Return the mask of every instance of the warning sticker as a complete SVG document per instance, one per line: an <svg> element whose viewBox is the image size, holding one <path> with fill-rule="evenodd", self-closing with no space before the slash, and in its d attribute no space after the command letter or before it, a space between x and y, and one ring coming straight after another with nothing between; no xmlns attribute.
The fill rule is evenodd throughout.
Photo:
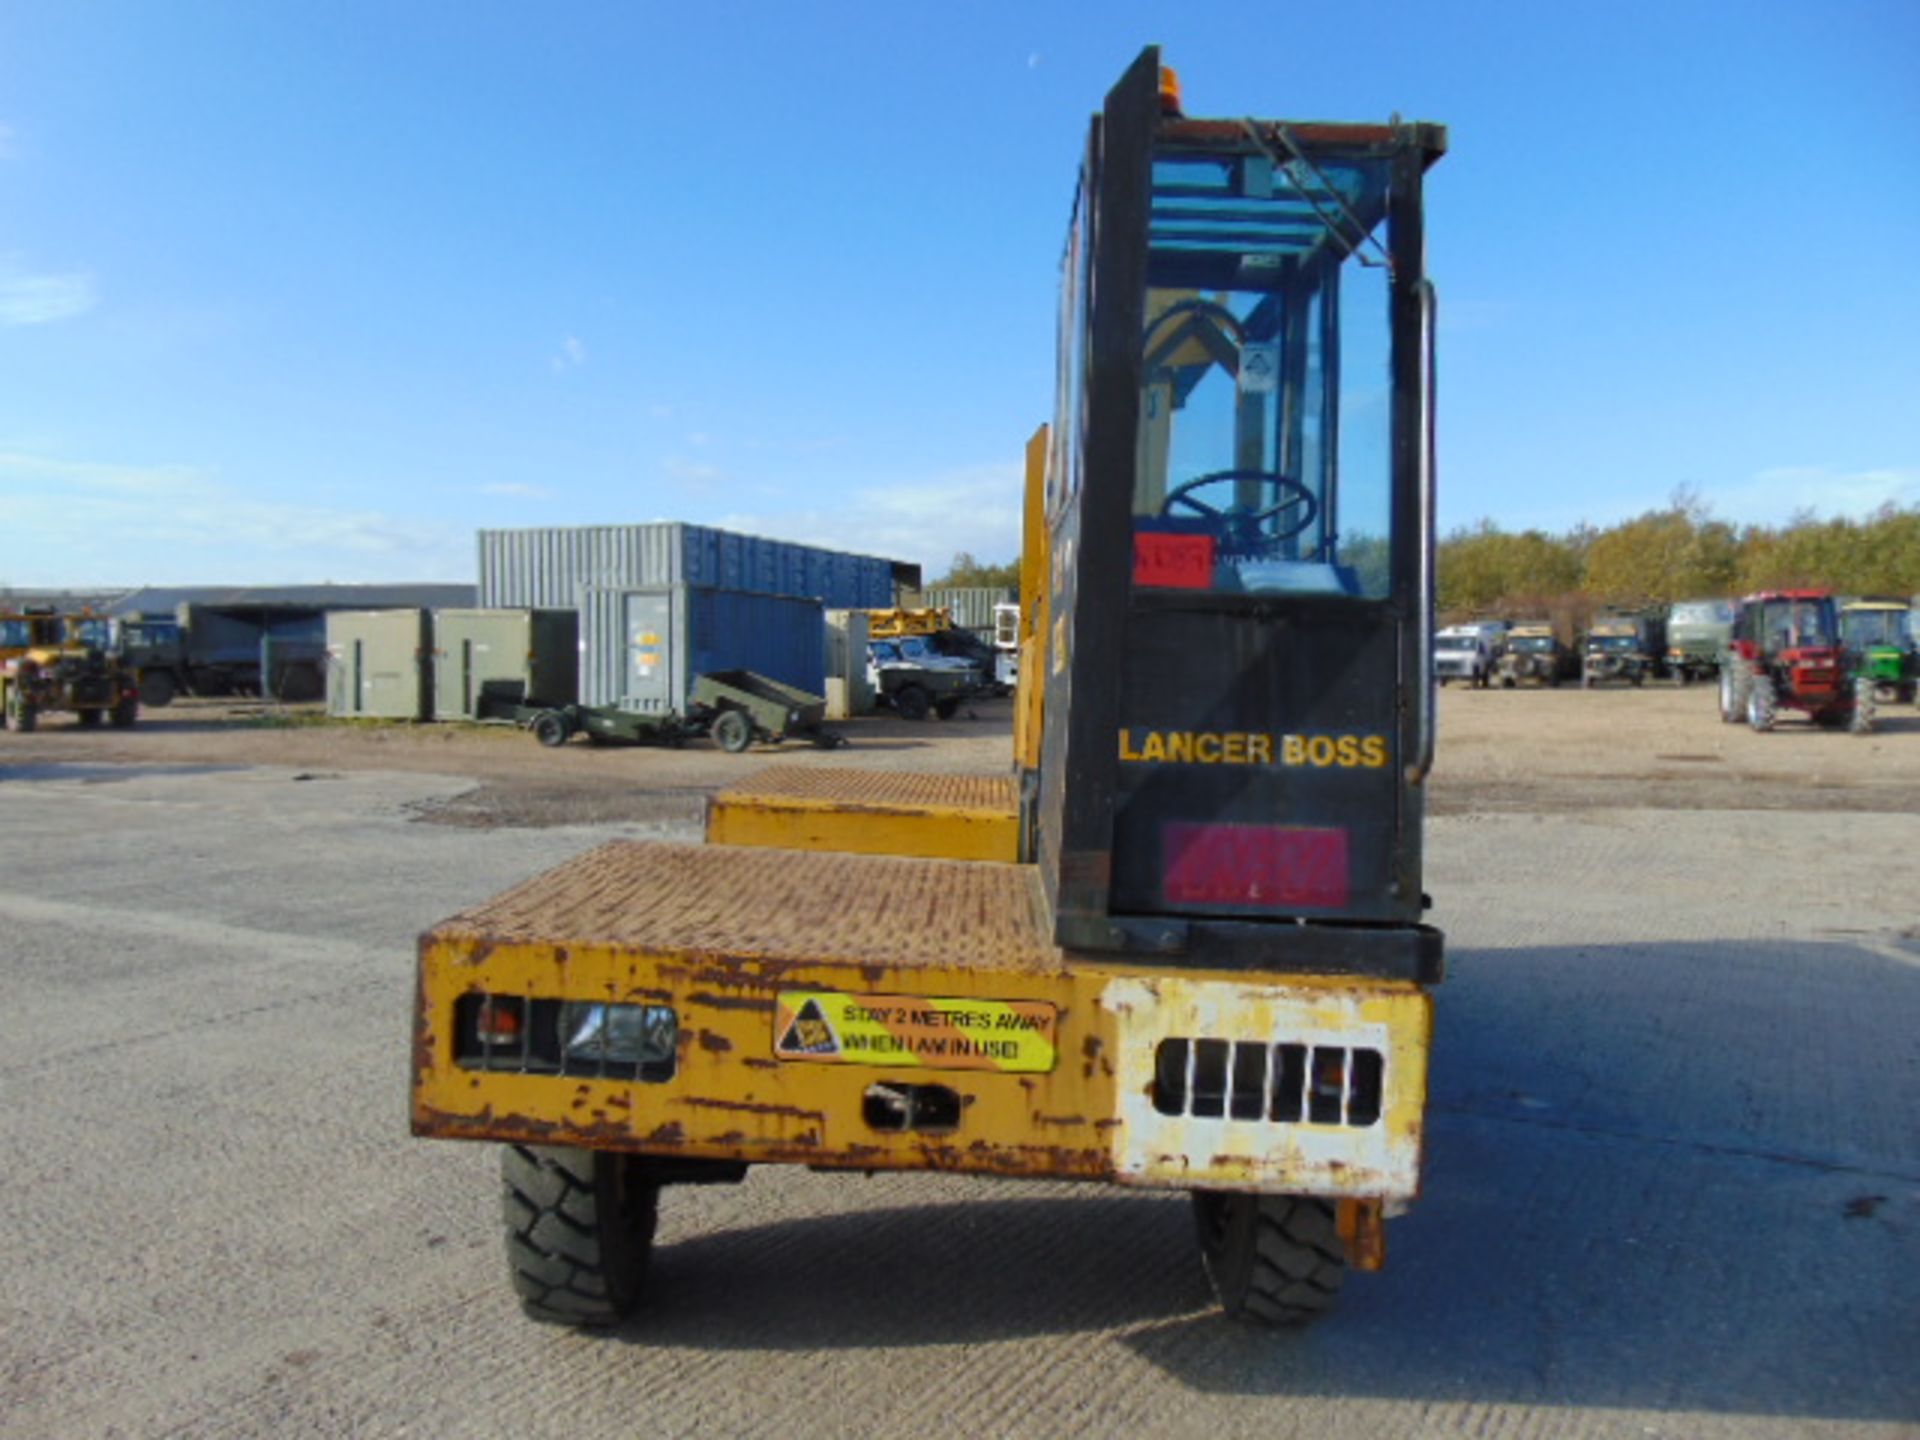
<svg viewBox="0 0 1920 1440"><path fill-rule="evenodd" d="M854 1064L1037 1073L1051 1071L1055 1062L1056 1008L1044 1002L847 994L835 992L784 992L778 997L774 1027L774 1053L779 1059Z"/></svg>

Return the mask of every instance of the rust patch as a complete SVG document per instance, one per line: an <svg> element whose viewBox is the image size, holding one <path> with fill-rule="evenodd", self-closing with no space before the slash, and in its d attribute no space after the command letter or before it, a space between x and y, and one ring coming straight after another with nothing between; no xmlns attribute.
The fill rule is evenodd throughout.
<svg viewBox="0 0 1920 1440"><path fill-rule="evenodd" d="M1066 1127L1083 1127L1087 1122L1083 1115L1053 1116L1035 1112L1032 1117L1034 1123L1038 1125L1048 1125Z"/></svg>
<svg viewBox="0 0 1920 1440"><path fill-rule="evenodd" d="M762 1057L744 1057L741 1063L750 1068L764 1070L777 1070L781 1067L779 1062Z"/></svg>
<svg viewBox="0 0 1920 1440"><path fill-rule="evenodd" d="M717 1054L729 1052L733 1047L732 1042L722 1035L712 1031L703 1030L698 1033L698 1043L703 1050Z"/></svg>
<svg viewBox="0 0 1920 1440"><path fill-rule="evenodd" d="M471 968L476 968L484 964L492 955L497 947L496 942L490 939L480 939L464 950L456 958L456 963ZM432 942L432 935L422 936L422 946Z"/></svg>
<svg viewBox="0 0 1920 1440"><path fill-rule="evenodd" d="M680 1103L694 1108L734 1111L771 1116L784 1116L811 1121L824 1127L824 1112L792 1106L748 1101L735 1101L692 1096L682 1098Z"/></svg>
<svg viewBox="0 0 1920 1440"><path fill-rule="evenodd" d="M686 1134L684 1128L677 1122L667 1122L641 1138L642 1143L678 1146L686 1144Z"/></svg>
<svg viewBox="0 0 1920 1440"><path fill-rule="evenodd" d="M687 1005L692 1006L698 1005L724 1011L749 1011L770 1014L775 1010L775 1000L771 997L738 997L717 995L710 992L702 991L687 995Z"/></svg>

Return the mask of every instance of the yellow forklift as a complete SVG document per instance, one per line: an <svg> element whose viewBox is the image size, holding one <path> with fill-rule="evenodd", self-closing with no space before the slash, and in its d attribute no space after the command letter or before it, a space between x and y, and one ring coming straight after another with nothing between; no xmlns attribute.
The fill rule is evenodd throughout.
<svg viewBox="0 0 1920 1440"><path fill-rule="evenodd" d="M508 1272L532 1318L587 1326L615 1323L639 1306L662 1186L735 1181L760 1163L1083 1180L1193 1193L1202 1258L1226 1313L1259 1324L1300 1324L1331 1305L1346 1270L1384 1263L1384 1222L1420 1188L1432 987L1442 978L1442 937L1421 919L1424 786L1432 756L1432 293L1423 273L1422 178L1446 146L1434 125L1188 120L1152 48L1116 84L1091 126L1063 262L1056 421L1029 444L1021 683L1012 774L981 778L774 770L715 798L706 845L607 844L434 927L421 938L411 1082L415 1134L502 1142Z"/></svg>

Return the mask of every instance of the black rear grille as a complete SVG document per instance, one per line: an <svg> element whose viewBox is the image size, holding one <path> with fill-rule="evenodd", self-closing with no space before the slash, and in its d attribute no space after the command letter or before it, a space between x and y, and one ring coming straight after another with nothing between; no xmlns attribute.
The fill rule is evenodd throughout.
<svg viewBox="0 0 1920 1440"><path fill-rule="evenodd" d="M1159 1114L1270 1123L1306 1123L1364 1128L1380 1121L1385 1063L1380 1052L1374 1049L1203 1039L1172 1038L1161 1041L1156 1053L1152 1101Z"/></svg>

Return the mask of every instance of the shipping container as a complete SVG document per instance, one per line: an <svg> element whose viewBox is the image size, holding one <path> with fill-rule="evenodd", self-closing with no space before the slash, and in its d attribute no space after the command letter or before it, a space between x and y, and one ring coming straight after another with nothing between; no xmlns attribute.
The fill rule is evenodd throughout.
<svg viewBox="0 0 1920 1440"><path fill-rule="evenodd" d="M326 616L328 714L341 717L423 720L431 710L429 611L415 608L370 611L333 611Z"/></svg>
<svg viewBox="0 0 1920 1440"><path fill-rule="evenodd" d="M570 609L460 609L435 609L431 620L433 717L438 720L479 719L478 703L483 693L504 703L561 705L574 703L578 697L579 639L578 611Z"/></svg>
<svg viewBox="0 0 1920 1440"><path fill-rule="evenodd" d="M861 556L675 522L638 525L478 531L479 604L486 607L580 607L584 591L644 588L684 584L725 591L793 595L840 607L881 607L893 605L896 583L917 584L918 567L871 556Z"/></svg>
<svg viewBox="0 0 1920 1440"><path fill-rule="evenodd" d="M689 585L587 589L581 605L581 702L589 706L611 707L653 715L685 710L695 677L728 669L746 669L817 695L824 694L826 631L822 605L816 600Z"/></svg>
<svg viewBox="0 0 1920 1440"><path fill-rule="evenodd" d="M874 708L873 689L868 670L868 613L864 610L833 609L826 612L826 672L830 719L842 719L871 712Z"/></svg>
<svg viewBox="0 0 1920 1440"><path fill-rule="evenodd" d="M929 608L943 608L950 611L955 627L981 632L990 640L995 624L995 605L1017 601L1017 588L1008 586L978 587L936 587L924 590L921 604Z"/></svg>

